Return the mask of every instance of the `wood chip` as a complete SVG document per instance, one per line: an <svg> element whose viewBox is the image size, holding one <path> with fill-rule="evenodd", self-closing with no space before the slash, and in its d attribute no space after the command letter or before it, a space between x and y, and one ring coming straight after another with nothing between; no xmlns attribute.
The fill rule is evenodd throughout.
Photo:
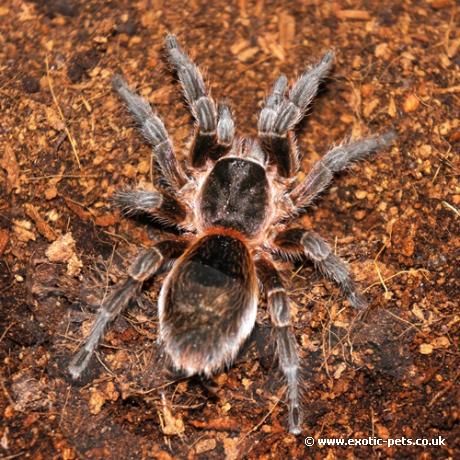
<svg viewBox="0 0 460 460"><path fill-rule="evenodd" d="M37 209L33 205L29 204L25 204L25 209L27 216L31 218L34 222L36 226L39 233L43 236L49 241L55 241L57 237L56 233L49 225L40 215Z"/></svg>
<svg viewBox="0 0 460 460"><path fill-rule="evenodd" d="M240 52L249 47L250 43L246 40L241 39L236 42L230 47L230 51L235 55L238 55Z"/></svg>
<svg viewBox="0 0 460 460"><path fill-rule="evenodd" d="M279 28L279 42L281 46L285 49L289 49L293 44L295 37L295 32L296 28L295 21L295 17L284 11L280 13L278 26Z"/></svg>
<svg viewBox="0 0 460 460"><path fill-rule="evenodd" d="M387 111L388 115L394 118L395 118L397 114L397 110L395 102L394 97L391 97L388 106Z"/></svg>
<svg viewBox="0 0 460 460"><path fill-rule="evenodd" d="M51 200L55 198L57 196L58 192L56 187L54 186L49 187L51 188L46 189L44 193L45 197L47 200Z"/></svg>
<svg viewBox="0 0 460 460"><path fill-rule="evenodd" d="M96 217L95 222L96 225L102 227L107 227L115 224L117 220L115 216L112 214L107 214L100 216Z"/></svg>
<svg viewBox="0 0 460 460"><path fill-rule="evenodd" d="M26 242L31 241L29 240L36 241L35 232L31 231L32 227L31 221L18 219L13 219L13 230L17 237L19 241Z"/></svg>
<svg viewBox="0 0 460 460"><path fill-rule="evenodd" d="M415 111L419 106L420 102L418 98L415 94L411 94L407 95L403 104L403 109L406 113Z"/></svg>
<svg viewBox="0 0 460 460"><path fill-rule="evenodd" d="M445 336L440 336L431 341L431 345L435 348L437 349L442 348L447 348L450 346L450 342L448 338Z"/></svg>
<svg viewBox="0 0 460 460"><path fill-rule="evenodd" d="M104 393L100 391L96 388L92 388L90 389L91 393L90 399L88 403L90 413L94 415L96 415L100 413L103 405L104 405L107 399Z"/></svg>
<svg viewBox="0 0 460 460"><path fill-rule="evenodd" d="M16 156L13 150L9 145L5 143L3 151L3 155L0 161L0 166L6 171L7 175L7 193L11 192L11 190L19 188L20 184L20 171Z"/></svg>
<svg viewBox="0 0 460 460"><path fill-rule="evenodd" d="M241 427L241 422L238 418L229 416L221 417L203 421L199 420L192 420L188 423L197 428L209 430L224 431L239 431Z"/></svg>
<svg viewBox="0 0 460 460"><path fill-rule="evenodd" d="M4 229L0 229L0 256L3 255L9 240L9 235L8 231Z"/></svg>
<svg viewBox="0 0 460 460"><path fill-rule="evenodd" d="M238 59L242 61L243 62L249 61L252 58L259 52L259 48L257 47L250 47L252 48L248 48L242 51L237 55Z"/></svg>
<svg viewBox="0 0 460 460"><path fill-rule="evenodd" d="M453 1L451 0L431 0L429 3L432 8L435 9L440 9L448 7L453 5Z"/></svg>
<svg viewBox="0 0 460 460"><path fill-rule="evenodd" d="M367 21L371 19L370 13L364 10L338 10L335 14L339 19L346 20L350 19L351 20L356 20Z"/></svg>
<svg viewBox="0 0 460 460"><path fill-rule="evenodd" d="M432 345L427 343L424 343L420 345L419 350L421 354L425 354L426 355L431 354L433 350L433 346Z"/></svg>
<svg viewBox="0 0 460 460"><path fill-rule="evenodd" d="M88 211L84 210L82 206L79 205L70 199L71 198L64 197L64 199L68 208L72 211L79 217L83 220L88 220L92 218L92 214Z"/></svg>
<svg viewBox="0 0 460 460"><path fill-rule="evenodd" d="M216 440L212 438L206 438L208 439L203 439L197 442L194 448L196 454L201 454L215 449L216 447Z"/></svg>

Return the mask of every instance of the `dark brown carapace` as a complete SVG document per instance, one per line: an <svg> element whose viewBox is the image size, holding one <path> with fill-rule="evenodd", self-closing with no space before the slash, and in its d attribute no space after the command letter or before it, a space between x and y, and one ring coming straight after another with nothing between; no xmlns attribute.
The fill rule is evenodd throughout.
<svg viewBox="0 0 460 460"><path fill-rule="evenodd" d="M161 289L158 305L161 341L175 369L187 375L211 375L230 365L254 327L259 296L259 285L265 292L270 316L274 327L280 368L287 381L289 405L289 430L296 435L300 433L302 415L299 394L299 362L295 337L291 329L289 300L276 264L277 259L291 261L301 258L309 259L326 276L336 282L354 308L363 308L366 304L358 292L346 263L335 255L328 243L316 233L293 223L331 182L334 173L343 170L352 163L389 144L393 137L392 133L351 142L331 149L312 169L304 180L298 183L296 177L299 161L293 130L302 117L332 65L333 55L328 52L318 64L305 72L286 94L287 80L283 75L276 82L259 117L259 134L256 140L235 139L233 120L229 109L223 105L218 108L208 93L199 70L180 48L174 35L166 37L168 59L177 74L196 123L195 133L186 165L178 163L163 123L144 99L132 92L120 76L114 77L114 87L138 123L143 134L152 147L152 179L155 191L135 190L119 192L114 201L128 214L141 213L179 229L182 236L161 241L139 255L130 268L127 280L116 287L103 303L92 330L81 349L72 360L68 371L77 379L86 367L107 326L140 290L144 281L161 271L170 270Z"/></svg>

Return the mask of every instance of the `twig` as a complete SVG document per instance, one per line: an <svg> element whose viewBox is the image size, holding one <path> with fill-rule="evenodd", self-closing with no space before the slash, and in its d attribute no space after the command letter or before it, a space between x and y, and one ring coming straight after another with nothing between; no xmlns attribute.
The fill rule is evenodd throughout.
<svg viewBox="0 0 460 460"><path fill-rule="evenodd" d="M279 403L286 390L286 387L283 391L283 393L280 398L278 398L274 405L272 407L268 412L261 420L258 424L257 424L241 437L237 444L239 444L252 433L256 431L265 421L271 414Z"/></svg>
<svg viewBox="0 0 460 460"><path fill-rule="evenodd" d="M378 265L378 260L380 256L386 248L390 245L392 236L392 230L395 222L394 220L391 224L389 232L388 240L384 243L374 259L374 266L381 284L386 292L388 292L388 289L386 285Z"/></svg>
<svg viewBox="0 0 460 460"><path fill-rule="evenodd" d="M70 144L79 169L81 169L81 165L77 150L77 146L76 142L67 126L66 120L61 109L53 88L52 82L49 69L48 56L46 56L45 59L46 69L49 88L55 105L57 109L62 122L64 126L64 130L66 134Z"/></svg>
<svg viewBox="0 0 460 460"><path fill-rule="evenodd" d="M61 412L59 421L58 428L60 428L63 420L64 418L65 412L69 397L70 393L70 387L68 387L65 401Z"/></svg>
<svg viewBox="0 0 460 460"><path fill-rule="evenodd" d="M11 323L6 327L4 331L0 337L0 342L2 342L2 341L8 332L11 328L12 326L16 324L16 322L13 322ZM1 290L0 292L2 292Z"/></svg>
<svg viewBox="0 0 460 460"><path fill-rule="evenodd" d="M458 216L456 217L460 217L460 213L458 209L457 209L452 205L449 203L445 201L442 201L443 205L452 211Z"/></svg>
<svg viewBox="0 0 460 460"><path fill-rule="evenodd" d="M431 273L427 270L422 268L418 269L415 269L403 270L396 273L388 277L383 279L384 284L385 283L396 277L401 275L404 274L414 275L419 273L420 271L422 274L427 273ZM363 293L369 292L368 291L375 286L382 284L382 280L373 283L364 289Z"/></svg>
<svg viewBox="0 0 460 460"><path fill-rule="evenodd" d="M62 178L60 179L69 178L100 178L103 176L95 174L77 175L64 175L58 174L56 175L51 175L36 177L28 177L24 180L33 182L31 181L47 180L55 178Z"/></svg>
<svg viewBox="0 0 460 460"><path fill-rule="evenodd" d="M434 395L434 396L428 404L428 407L430 407L440 398L452 388L460 376L460 372L458 372L452 381L447 384L443 389Z"/></svg>

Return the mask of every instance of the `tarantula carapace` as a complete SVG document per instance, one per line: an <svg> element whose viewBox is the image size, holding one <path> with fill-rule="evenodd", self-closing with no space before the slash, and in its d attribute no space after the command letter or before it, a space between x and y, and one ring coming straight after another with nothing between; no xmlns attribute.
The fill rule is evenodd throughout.
<svg viewBox="0 0 460 460"><path fill-rule="evenodd" d="M128 214L141 213L178 228L182 234L157 243L136 258L129 269L127 280L117 286L104 301L90 333L83 346L72 360L69 369L72 376L77 379L86 367L109 322L119 315L137 293L145 281L161 271L170 270L161 289L158 303L160 340L174 368L188 376L195 374L209 376L231 364L255 324L260 286L265 291L269 312L276 336L279 366L287 382L289 405L289 431L299 435L302 416L299 393L299 361L295 336L291 329L289 300L275 261L280 258L290 261L302 258L312 261L319 270L338 285L353 307L362 309L365 305L346 263L336 255L327 242L315 232L292 223L332 181L334 173L344 170L352 162L388 145L393 137L391 133L359 140L332 148L311 170L304 180L296 182L299 161L293 130L302 117L332 65L333 54L328 51L317 65L306 71L286 94L288 82L285 76L278 77L259 117L257 140L235 139L234 123L229 108L224 105L218 107L210 96L199 70L180 48L175 37L169 34L166 39L167 56L179 79L196 123L195 133L186 165L179 164L163 123L146 101L132 91L120 76L114 77L114 87L138 123L143 134L152 147L152 178L156 191L134 190L118 192L113 201Z"/></svg>

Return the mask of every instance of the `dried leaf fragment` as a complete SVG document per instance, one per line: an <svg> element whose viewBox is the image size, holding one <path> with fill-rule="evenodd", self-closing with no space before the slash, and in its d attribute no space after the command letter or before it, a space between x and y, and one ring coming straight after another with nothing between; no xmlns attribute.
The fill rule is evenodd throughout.
<svg viewBox="0 0 460 460"><path fill-rule="evenodd" d="M374 52L375 57L380 58L388 59L389 58L391 54L390 52L388 43L384 42L377 45Z"/></svg>
<svg viewBox="0 0 460 460"><path fill-rule="evenodd" d="M51 186L46 190L44 194L46 199L48 200L52 200L53 199L57 196L58 192L56 187L55 186Z"/></svg>
<svg viewBox="0 0 460 460"><path fill-rule="evenodd" d="M334 373L334 378L339 380L342 374L345 370L346 368L346 364L344 363L340 363Z"/></svg>
<svg viewBox="0 0 460 460"><path fill-rule="evenodd" d="M285 49L289 49L292 45L294 41L295 35L295 29L296 27L295 22L295 18L291 15L285 11L282 11L279 16L279 41L281 46Z"/></svg>

